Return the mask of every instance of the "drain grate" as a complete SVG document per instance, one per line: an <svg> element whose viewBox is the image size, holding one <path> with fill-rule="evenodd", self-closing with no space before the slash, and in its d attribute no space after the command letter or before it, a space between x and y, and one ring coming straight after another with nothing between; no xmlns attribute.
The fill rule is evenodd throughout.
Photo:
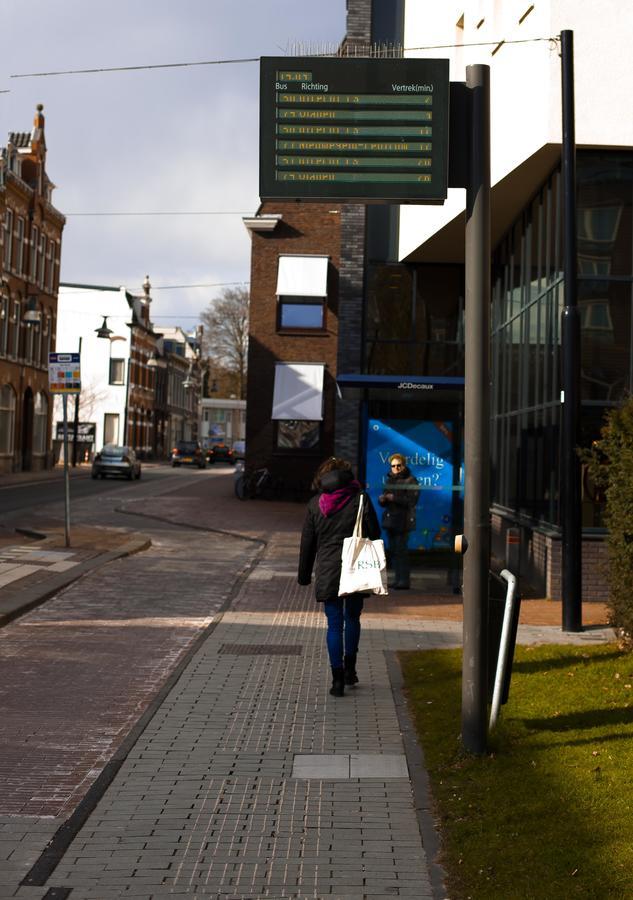
<svg viewBox="0 0 633 900"><path fill-rule="evenodd" d="M284 656L291 655L298 656L302 654L303 650L303 646L298 644L245 644L227 643L221 645L219 652L222 653L236 655L251 655Z"/></svg>

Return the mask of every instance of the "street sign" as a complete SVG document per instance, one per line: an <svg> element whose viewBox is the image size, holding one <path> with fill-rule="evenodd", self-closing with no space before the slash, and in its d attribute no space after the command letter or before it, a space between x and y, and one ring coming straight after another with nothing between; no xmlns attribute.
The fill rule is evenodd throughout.
<svg viewBox="0 0 633 900"><path fill-rule="evenodd" d="M77 394L81 392L80 353L49 353L48 365L49 379L49 386L51 393L62 394Z"/></svg>
<svg viewBox="0 0 633 900"><path fill-rule="evenodd" d="M88 444L93 444L96 439L96 424L92 423L86 423L80 422L77 426L77 443ZM58 421L56 424L56 428L55 441L63 441L64 437L64 423Z"/></svg>
<svg viewBox="0 0 633 900"><path fill-rule="evenodd" d="M447 195L449 92L449 60L294 57L267 57L261 59L260 84L260 195L262 199L346 200L356 202L443 203Z"/></svg>

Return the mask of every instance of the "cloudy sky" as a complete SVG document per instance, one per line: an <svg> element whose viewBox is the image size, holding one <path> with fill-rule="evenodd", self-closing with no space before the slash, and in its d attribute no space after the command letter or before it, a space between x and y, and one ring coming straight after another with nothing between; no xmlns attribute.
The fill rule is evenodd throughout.
<svg viewBox="0 0 633 900"><path fill-rule="evenodd" d="M311 45L341 41L345 26L345 0L154 0L32 0L26 6L17 0L0 0L0 30L3 36L0 69L0 142L4 145L9 131L30 131L37 103L45 104L48 175L57 186L53 203L68 217L62 242L62 281L125 286L136 292L147 273L154 288L153 317L157 324L180 324L189 329L220 287L173 288L169 286L248 282L251 243L240 216L254 213L258 204L258 63L252 62L146 70L20 78L12 75L81 69L238 59L285 54L298 43ZM130 216L78 215L90 213L168 213L227 212L232 215Z"/></svg>

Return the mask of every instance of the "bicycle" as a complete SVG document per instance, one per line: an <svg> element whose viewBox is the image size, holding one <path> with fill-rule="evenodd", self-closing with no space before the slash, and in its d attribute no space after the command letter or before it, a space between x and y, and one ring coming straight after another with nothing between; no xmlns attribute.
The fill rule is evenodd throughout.
<svg viewBox="0 0 633 900"><path fill-rule="evenodd" d="M260 497L267 500L279 499L283 489L283 481L279 478L274 478L266 466L249 472L245 472L235 480L235 494L238 499L242 500L259 498Z"/></svg>

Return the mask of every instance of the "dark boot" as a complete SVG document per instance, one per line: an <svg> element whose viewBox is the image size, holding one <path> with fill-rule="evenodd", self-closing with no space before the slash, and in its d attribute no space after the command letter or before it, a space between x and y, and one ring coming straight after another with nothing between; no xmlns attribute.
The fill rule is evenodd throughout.
<svg viewBox="0 0 633 900"><path fill-rule="evenodd" d="M344 690L345 680L343 667L331 667L332 675L332 685L329 692L332 696L339 697L344 696Z"/></svg>
<svg viewBox="0 0 633 900"><path fill-rule="evenodd" d="M350 654L344 658L344 681L346 685L352 686L358 683L359 680L356 671L356 664L357 654Z"/></svg>

